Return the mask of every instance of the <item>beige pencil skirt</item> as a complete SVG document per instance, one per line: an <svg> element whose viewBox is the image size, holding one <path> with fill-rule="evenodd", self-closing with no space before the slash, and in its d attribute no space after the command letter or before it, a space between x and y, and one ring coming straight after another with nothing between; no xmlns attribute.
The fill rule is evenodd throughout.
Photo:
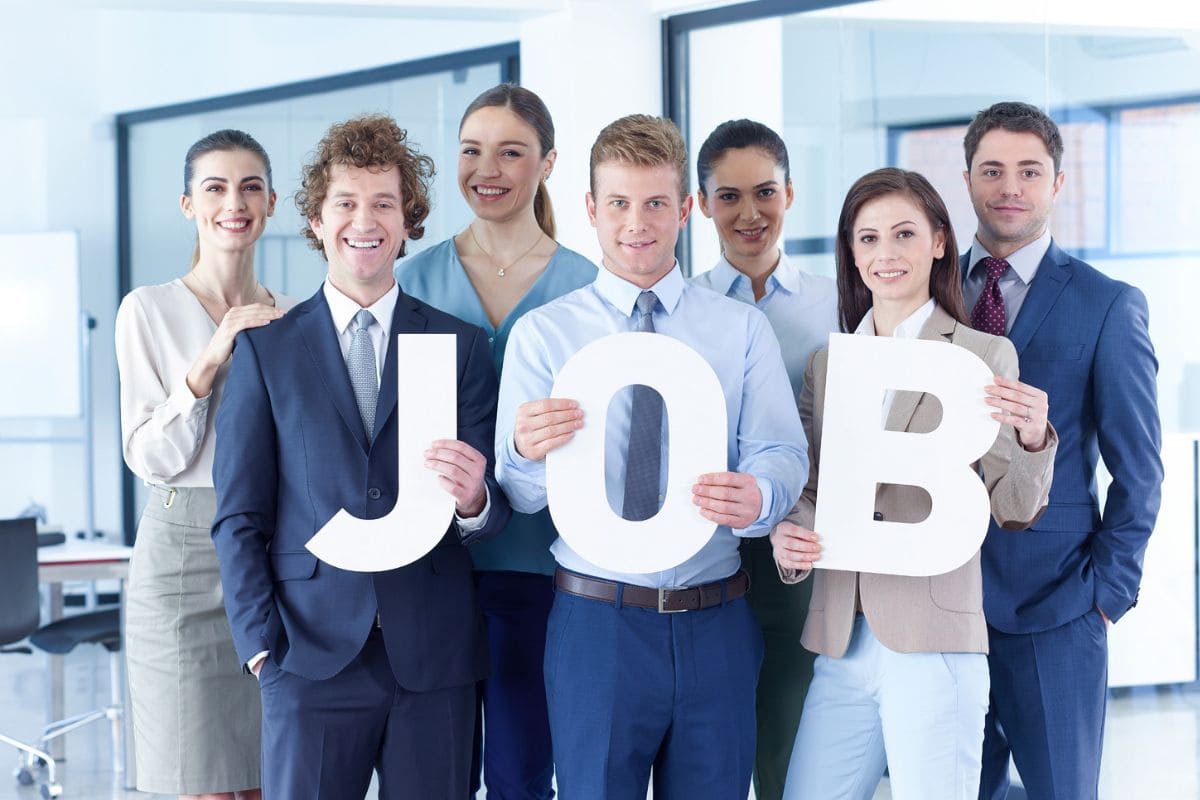
<svg viewBox="0 0 1200 800"><path fill-rule="evenodd" d="M200 794L238 791L260 786L260 697L256 678L243 672L234 648L222 598L217 558L209 531L215 514L215 495L211 488L168 489L154 488L142 515L132 557L126 600L128 681L131 699L138 790L164 794Z"/></svg>

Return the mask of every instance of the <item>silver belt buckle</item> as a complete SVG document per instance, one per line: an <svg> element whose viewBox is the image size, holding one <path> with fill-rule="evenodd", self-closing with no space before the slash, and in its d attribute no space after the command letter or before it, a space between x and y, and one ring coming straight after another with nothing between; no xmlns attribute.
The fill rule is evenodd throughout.
<svg viewBox="0 0 1200 800"><path fill-rule="evenodd" d="M172 487L169 491L167 499L163 503L163 509L170 509L172 506L177 493L176 489Z"/></svg>
<svg viewBox="0 0 1200 800"><path fill-rule="evenodd" d="M661 587L656 591L658 592L657 601L657 612L665 614L681 613L689 610L685 608L669 609L664 607L667 592L676 591L688 587Z"/></svg>

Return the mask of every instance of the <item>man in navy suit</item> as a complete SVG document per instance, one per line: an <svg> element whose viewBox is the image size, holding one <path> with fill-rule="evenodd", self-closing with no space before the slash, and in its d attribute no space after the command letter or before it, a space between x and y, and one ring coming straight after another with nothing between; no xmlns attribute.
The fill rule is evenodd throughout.
<svg viewBox="0 0 1200 800"><path fill-rule="evenodd" d="M228 611L238 655L260 681L263 705L263 791L269 799L363 798L374 770L379 770L381 798L465 798L471 759L475 682L486 676L488 659L465 543L501 531L511 511L492 477L492 447L497 385L484 332L401 293L392 275L407 238L420 238L428 208L429 159L416 153L391 117L370 115L331 127L305 171L296 203L307 220L306 238L329 262L323 288L276 323L239 335L218 417L214 478L219 504L213 530ZM457 335L458 440L435 441L424 457L455 500L455 518L434 550L406 567L373 573L349 572L319 561L304 545L340 508L359 518L380 518L393 508L397 494L396 334L416 332ZM404 376L412 391L421 391L422 375Z"/></svg>
<svg viewBox="0 0 1200 800"><path fill-rule="evenodd" d="M1061 250L1052 239L1047 224L1062 182L1062 137L1055 123L1034 105L1003 101L977 114L965 135L966 183L979 222L975 239L963 261L965 298L975 327L1010 337L1019 353L1021 380L1048 391L1050 419L1060 438L1047 511L1029 531L1016 535L991 527L982 550L985 613L989 624L991 703L986 722L980 799L995 800L1007 796L1009 753L1032 800L1088 800L1097 796L1107 685L1107 629L1136 603L1144 552L1158 512L1163 472L1159 452L1161 435L1156 396L1157 363L1149 335L1147 303L1140 290L1110 278ZM1102 456L1113 477L1101 516L1096 483L1097 458Z"/></svg>

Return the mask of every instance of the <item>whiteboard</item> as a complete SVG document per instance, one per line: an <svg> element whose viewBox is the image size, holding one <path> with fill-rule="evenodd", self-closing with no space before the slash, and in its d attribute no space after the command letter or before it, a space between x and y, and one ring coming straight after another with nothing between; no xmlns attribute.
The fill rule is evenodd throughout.
<svg viewBox="0 0 1200 800"><path fill-rule="evenodd" d="M81 415L81 311L78 238L75 232L0 235L0 418L77 417Z"/></svg>

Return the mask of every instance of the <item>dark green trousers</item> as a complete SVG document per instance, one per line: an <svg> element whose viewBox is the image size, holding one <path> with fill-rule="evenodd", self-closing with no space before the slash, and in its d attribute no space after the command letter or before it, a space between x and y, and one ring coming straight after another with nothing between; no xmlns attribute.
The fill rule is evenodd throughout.
<svg viewBox="0 0 1200 800"><path fill-rule="evenodd" d="M764 656L756 692L757 740L753 780L756 800L781 800L795 736L801 715L804 700L813 676L815 655L803 648L800 639L811 596L812 580L807 580L795 585L787 585L780 582L768 536L743 540L740 549L743 567L750 575L751 585L747 600L763 632Z"/></svg>

